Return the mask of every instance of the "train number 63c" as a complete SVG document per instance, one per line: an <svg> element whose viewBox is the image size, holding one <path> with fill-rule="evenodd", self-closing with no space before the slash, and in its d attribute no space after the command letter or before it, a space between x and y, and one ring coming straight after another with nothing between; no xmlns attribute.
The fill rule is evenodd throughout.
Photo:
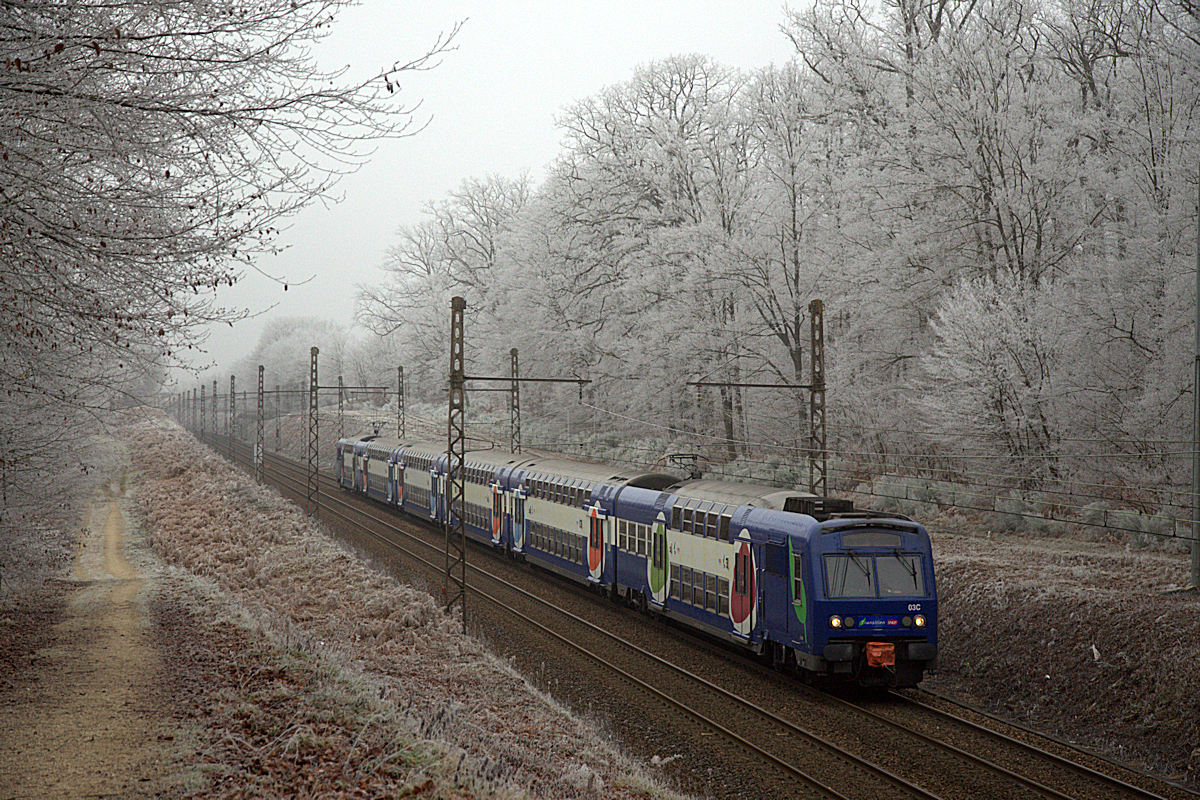
<svg viewBox="0 0 1200 800"><path fill-rule="evenodd" d="M921 603L910 603L907 610L911 612L912 611L921 611Z"/></svg>

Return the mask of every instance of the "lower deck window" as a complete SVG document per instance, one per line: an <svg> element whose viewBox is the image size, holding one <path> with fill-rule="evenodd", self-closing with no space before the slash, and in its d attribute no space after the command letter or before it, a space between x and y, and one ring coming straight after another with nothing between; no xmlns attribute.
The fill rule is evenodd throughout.
<svg viewBox="0 0 1200 800"><path fill-rule="evenodd" d="M670 597L711 612L727 616L729 610L729 580L695 569L672 563L670 569Z"/></svg>

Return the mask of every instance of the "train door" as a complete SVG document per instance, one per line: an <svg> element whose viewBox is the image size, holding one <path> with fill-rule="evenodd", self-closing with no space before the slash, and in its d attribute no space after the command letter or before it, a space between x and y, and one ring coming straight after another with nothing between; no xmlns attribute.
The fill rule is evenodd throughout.
<svg viewBox="0 0 1200 800"><path fill-rule="evenodd" d="M397 466L396 494L395 503L399 506L403 506L405 494L405 472L406 464L402 456Z"/></svg>
<svg viewBox="0 0 1200 800"><path fill-rule="evenodd" d="M389 460L387 470L386 495L386 499L388 503L392 503L394 497L395 475L395 464Z"/></svg>
<svg viewBox="0 0 1200 800"><path fill-rule="evenodd" d="M500 482L497 480L491 483L492 494L491 513L491 537L493 546L502 544L502 527L504 512L504 501L505 497Z"/></svg>
<svg viewBox="0 0 1200 800"><path fill-rule="evenodd" d="M588 580L597 584L602 578L604 557L604 526L606 517L598 502L589 511L589 529L587 547Z"/></svg>
<svg viewBox="0 0 1200 800"><path fill-rule="evenodd" d="M743 529L734 543L734 570L730 604L730 615L735 632L744 637L749 637L754 627L756 602L758 593L758 584L751 541L748 530Z"/></svg>
<svg viewBox="0 0 1200 800"><path fill-rule="evenodd" d="M431 519L437 519L441 503L441 494L440 477L435 467L430 469L430 491L429 512Z"/></svg>
<svg viewBox="0 0 1200 800"><path fill-rule="evenodd" d="M652 600L659 605L664 604L667 594L667 576L669 572L669 565L665 516L663 512L659 512L658 517L653 524L651 532L650 553L647 559L647 576Z"/></svg>
<svg viewBox="0 0 1200 800"><path fill-rule="evenodd" d="M512 520L512 547L515 552L523 552L525 541L526 526L525 511L526 491L523 485L519 483L512 496L513 505Z"/></svg>

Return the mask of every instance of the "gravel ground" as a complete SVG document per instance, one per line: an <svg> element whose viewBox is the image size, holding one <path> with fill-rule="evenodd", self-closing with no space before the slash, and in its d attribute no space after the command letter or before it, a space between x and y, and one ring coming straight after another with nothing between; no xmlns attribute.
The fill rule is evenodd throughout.
<svg viewBox="0 0 1200 800"><path fill-rule="evenodd" d="M593 728L573 717L473 639L460 635L431 597L378 573L312 525L293 505L249 480L168 421L132 425L126 437L138 446L130 455L140 483L134 505L153 551L171 566L209 582L264 633L277 651L300 654L283 666L260 670L254 648L233 648L246 658L222 667L220 637L209 636L181 662L198 665L197 691L216 692L220 711L212 720L201 716L216 762L229 765L211 772L217 789L237 785L239 775L265 774L268 781L294 779L293 761L302 756L320 762L304 772L314 783L304 793L351 790L340 783L328 783L339 773L321 753L328 742L348 751L344 772L383 781L379 770L369 771L387 747L382 741L361 742L350 735L354 721L328 732L307 721L293 721L265 742L261 738L281 726L268 715L294 706L293 694L309 698L298 706L311 719L322 720L348 707L344 701L313 705L314 673L293 674L294 661L376 697L391 714L374 723L399 741L422 743L433 749L434 764L421 779L444 780L463 796L587 797L642 798L674 796L621 754ZM245 718L260 738L230 746L230 723ZM411 782L411 771L391 785L394 792ZM189 615L190 625L200 624L200 615ZM197 673L188 666L180 680ZM250 698L242 685L251 680Z"/></svg>

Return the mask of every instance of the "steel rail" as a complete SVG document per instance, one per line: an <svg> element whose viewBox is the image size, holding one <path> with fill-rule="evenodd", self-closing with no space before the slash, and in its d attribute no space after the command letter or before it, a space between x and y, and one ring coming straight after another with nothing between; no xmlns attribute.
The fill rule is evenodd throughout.
<svg viewBox="0 0 1200 800"><path fill-rule="evenodd" d="M906 789L928 795L926 791L876 765L871 764L812 733L740 697L609 632L578 616L557 607L519 587L489 573L475 565L471 565L474 571L503 585L659 663L749 709L821 745L835 750L842 756L858 763ZM800 689L843 706L1009 779L1037 792L1061 800L1076 800L1072 796L975 754L854 703L798 683ZM900 695L896 695L917 706L923 706L951 720L1045 758L1060 766L1064 766L1084 776L1151 800L1166 800L1163 797L1105 774L936 708ZM326 496L370 519L432 548L429 544L396 526L346 502L344 498L325 492ZM271 458L285 465L286 469L297 469L289 460L277 454L270 454ZM325 473L319 473L325 483L337 482ZM601 661L617 671L621 668Z"/></svg>
<svg viewBox="0 0 1200 800"><path fill-rule="evenodd" d="M934 706L898 692L891 692L895 697L958 723L999 739L1076 771L1085 776L1151 800L1167 800L1163 796L1072 760ZM1089 752L1067 742L966 704L925 689L916 690L1005 725L1016 728L1033 735L1133 774L1158 780L1155 776L1147 776L1133 768L1098 754ZM1169 784L1192 794L1198 794L1186 787Z"/></svg>
<svg viewBox="0 0 1200 800"><path fill-rule="evenodd" d="M683 712L702 724L714 729L799 778L808 785L838 800L852 800L847 796L828 786L802 769L771 753L681 701L676 699L571 639L555 631L476 586L471 589L480 596L561 642ZM438 566L392 539L366 528L345 514L326 505L325 510L367 535L425 565L435 572L441 571ZM391 531L405 536L438 552L436 547L402 530L396 525L348 502L335 493L323 492L327 498ZM472 569L511 589L527 594L514 585L484 571L472 564ZM274 465L271 470L281 477L293 483L299 482ZM553 606L532 595L527 595L549 607Z"/></svg>
<svg viewBox="0 0 1200 800"><path fill-rule="evenodd" d="M885 780L906 792L928 800L939 800L938 796L806 729L622 638L472 563L468 565L472 571L584 627L625 647L634 653L671 670L733 703L758 714L856 766ZM473 585L472 590L501 606L605 667L629 679L698 720L796 775L812 786L839 798L845 797L797 767L770 753L731 730L608 661L569 638L556 632ZM348 502L341 492L322 491L325 497L392 532L402 535L436 552L441 552L437 547L402 529L395 523ZM396 542L358 525L344 514L325 506L326 510L378 540L408 555L437 572L439 567ZM290 482L300 485L300 481L286 473L300 471L290 460L276 454L268 454L268 458L284 466L275 465L270 470ZM325 473L320 473L323 483L337 485L335 480Z"/></svg>

